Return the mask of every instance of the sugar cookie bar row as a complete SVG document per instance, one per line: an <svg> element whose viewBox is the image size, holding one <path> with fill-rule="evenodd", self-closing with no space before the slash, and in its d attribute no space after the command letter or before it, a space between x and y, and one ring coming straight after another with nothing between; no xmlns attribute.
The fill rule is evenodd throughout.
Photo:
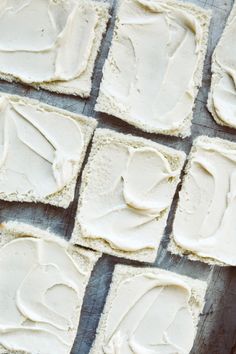
<svg viewBox="0 0 236 354"><path fill-rule="evenodd" d="M103 76L95 110L112 115L139 128L144 131L184 137L189 136L195 101L202 82L204 62L207 50L211 12L193 4L174 0L120 0L117 5L116 18L112 42L103 70ZM2 35L0 42L0 78L11 82L18 81L54 92L89 97L92 86L92 79L95 63L110 16L108 3L101 1L73 0L48 3L44 1L30 2L23 0L15 12L6 1L1 7L1 22L0 27ZM235 106L235 51L234 41L236 30L235 20L236 6L234 6L221 39L214 52L212 59L212 84L209 96L208 107L217 123L236 128Z"/></svg>

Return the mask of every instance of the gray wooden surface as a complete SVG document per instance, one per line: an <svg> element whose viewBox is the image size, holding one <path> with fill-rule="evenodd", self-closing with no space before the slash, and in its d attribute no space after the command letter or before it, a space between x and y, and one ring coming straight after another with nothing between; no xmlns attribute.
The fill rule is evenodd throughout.
<svg viewBox="0 0 236 354"><path fill-rule="evenodd" d="M197 4L213 11L208 52L204 69L203 86L198 96L197 100L191 137L184 140L162 136L145 134L115 118L95 113L93 109L98 92L102 67L108 51L114 24L114 8L117 0L108 0L113 7L111 11L112 16L107 33L104 39L101 52L97 61L93 81L93 89L90 99L84 100L74 97L52 94L45 91L38 91L23 85L0 82L0 91L3 91L39 99L49 104L55 105L61 108L95 117L99 120L99 127L108 127L116 130L150 138L154 140L182 150L188 153L191 147L192 140L199 135L204 134L225 138L236 141L235 131L218 126L211 117L206 108L206 103L210 82L210 64L212 52L223 30L227 17L232 6L233 0L192 0ZM197 278L207 280L209 284L206 305L200 321L198 334L191 354L232 354L236 352L236 269L230 268L210 267L199 262L191 262L186 259L170 255L166 250L171 229L173 211L176 204L176 198L168 221L168 225L154 266L157 266ZM135 263L104 255L99 261L93 272L85 297L78 333L72 354L87 354L94 338L100 314L103 308L114 266L118 262L126 264ZM78 181L75 200L67 210L60 209L50 206L0 202L0 221L17 220L28 222L43 228L50 228L62 236L69 239L73 226L79 192L80 181Z"/></svg>

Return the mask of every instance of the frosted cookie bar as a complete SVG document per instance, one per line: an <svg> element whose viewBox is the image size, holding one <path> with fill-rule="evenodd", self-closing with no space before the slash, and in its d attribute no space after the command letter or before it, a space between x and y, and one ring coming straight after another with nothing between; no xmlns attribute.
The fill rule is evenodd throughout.
<svg viewBox="0 0 236 354"><path fill-rule="evenodd" d="M133 353L182 353L186 354L190 353L195 338L199 316L204 306L204 298L207 284L204 282L166 271L156 268L137 268L121 265L116 265L113 276L110 291L108 295L103 313L100 320L95 341L89 354L118 353L126 354Z"/></svg>
<svg viewBox="0 0 236 354"><path fill-rule="evenodd" d="M114 35L111 48L103 70L103 78L100 88L100 92L95 109L115 116L147 132L167 134L184 137L190 135L190 129L195 99L202 81L202 71L207 47L208 31L210 19L210 13L194 5L172 0L120 0L119 5Z"/></svg>
<svg viewBox="0 0 236 354"><path fill-rule="evenodd" d="M126 135L105 129L97 129L88 162L83 173L79 204L72 238L72 242L98 250L113 255L141 261L154 262L159 244L165 228L168 214L179 179L180 174L185 158L184 153L142 138Z"/></svg>
<svg viewBox="0 0 236 354"><path fill-rule="evenodd" d="M204 136L200 136L195 142L190 155L182 188L173 227L172 241L169 247L173 253L186 254L190 258L194 260L200 260L210 264L229 265L236 266L236 256L235 251L236 247L235 228L236 196L236 143L216 138L211 138Z"/></svg>
<svg viewBox="0 0 236 354"><path fill-rule="evenodd" d="M222 36L213 54L212 61L212 77L211 90L209 95L208 104L209 111L211 112L215 120L218 124L236 128L236 90L235 86L236 82L236 49L235 45L236 31L236 3L233 7Z"/></svg>
<svg viewBox="0 0 236 354"><path fill-rule="evenodd" d="M71 350L77 332L84 293L92 270L100 254L96 252L89 251L76 247L50 233L25 224L19 224L14 221L0 225L0 304L0 353L54 354L69 354Z"/></svg>
<svg viewBox="0 0 236 354"><path fill-rule="evenodd" d="M0 97L0 199L9 201L32 202L39 202L46 203L66 208L73 199L76 182L85 154L87 147L97 123L94 119L78 115L50 106L46 105L34 100L27 99L17 96L12 96L1 94Z"/></svg>
<svg viewBox="0 0 236 354"><path fill-rule="evenodd" d="M91 79L95 61L108 20L108 4L87 0L21 0L18 4L11 0L1 1L0 10L0 30L1 34L0 45L0 78L10 81L19 81L55 92L89 97L91 89Z"/></svg>

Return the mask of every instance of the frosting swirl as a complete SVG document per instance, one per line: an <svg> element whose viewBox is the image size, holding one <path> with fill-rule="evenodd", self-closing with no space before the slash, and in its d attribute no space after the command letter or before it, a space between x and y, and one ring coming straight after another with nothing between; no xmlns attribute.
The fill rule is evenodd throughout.
<svg viewBox="0 0 236 354"><path fill-rule="evenodd" d="M24 195L30 194L42 198L53 194L59 191L69 183L76 175L79 162L83 147L83 136L79 124L73 119L62 114L44 109L36 104L17 99L6 97L0 97L0 192L9 195L16 193Z"/></svg>
<svg viewBox="0 0 236 354"><path fill-rule="evenodd" d="M11 75L27 83L39 83L55 81L69 81L77 78L86 70L94 41L95 37L95 29L98 19L96 8L90 2L73 0L68 1L56 0L22 0L16 3L15 0L6 0L1 2L0 9L0 31L2 35L0 42L0 69L2 73Z"/></svg>
<svg viewBox="0 0 236 354"><path fill-rule="evenodd" d="M175 241L181 248L201 257L211 258L217 261L225 263L229 265L236 265L235 249L236 243L234 232L236 205L236 146L227 146L227 141L201 137L196 143L190 163L188 172L180 194L180 198L173 229L173 236Z"/></svg>
<svg viewBox="0 0 236 354"><path fill-rule="evenodd" d="M152 131L175 131L180 128L192 113L198 80L195 75L202 56L203 36L203 30L199 18L187 8L171 2L140 0L123 0L119 8L116 27L111 49L103 70L103 79L100 89L100 93L97 103L96 110L111 113L131 123L137 124L145 130Z"/></svg>
<svg viewBox="0 0 236 354"><path fill-rule="evenodd" d="M67 251L65 247L54 241L26 237L13 240L5 244L0 250L0 310L1 314L0 323L0 344L9 351L21 351L33 353L39 353L39 347L41 354L47 354L52 352L60 354L67 354L70 350L76 329L77 319L74 318L80 304L79 293L80 295L80 288L83 283L84 273L78 267Z"/></svg>
<svg viewBox="0 0 236 354"><path fill-rule="evenodd" d="M105 240L113 249L125 251L137 251L149 248L155 250L162 235L168 211L178 182L181 166L172 166L163 153L152 147L140 147L134 148L124 144L112 140L111 144L101 142L101 146L97 151L89 165L89 170L87 176L86 184L81 197L81 204L79 209L78 220L81 226L83 237ZM180 160L180 156L176 157Z"/></svg>
<svg viewBox="0 0 236 354"><path fill-rule="evenodd" d="M190 304L191 290L187 283L168 274L151 274L145 273L129 277L120 283L115 294L112 299L105 323L103 353L106 354L131 354L135 353L156 354L170 354L174 353L187 354L190 352L195 336L195 320L192 313Z"/></svg>

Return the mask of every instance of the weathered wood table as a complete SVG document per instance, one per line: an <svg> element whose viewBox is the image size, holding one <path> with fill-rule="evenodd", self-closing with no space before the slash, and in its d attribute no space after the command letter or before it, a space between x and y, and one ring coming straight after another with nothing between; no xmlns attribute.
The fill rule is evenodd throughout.
<svg viewBox="0 0 236 354"><path fill-rule="evenodd" d="M113 31L116 1L109 0L112 6L111 11L112 15L107 32L102 44L102 48L97 62L93 80L93 87L90 99L85 100L75 97L52 94L45 91L38 91L23 85L0 82L0 91L17 94L39 99L44 102L78 113L82 113L97 118L101 127L108 127L122 132L131 133L153 139L155 141L189 152L193 139L202 134L224 138L236 141L236 130L220 127L214 122L206 108L207 97L210 85L211 73L211 58L212 52L223 30L234 0L193 0L193 2L207 9L212 9L213 15L210 33L208 52L204 68L203 86L200 91L197 100L192 130L192 136L184 140L177 138L146 134L115 118L94 112L94 107L102 74L102 67L108 51ZM170 255L166 250L171 229L176 202L174 202L166 230L155 265L173 271L208 281L209 285L206 305L200 321L199 329L192 353L197 354L236 354L236 269L228 267L224 268L209 266L199 262L191 262L184 258ZM77 354L87 354L93 341L96 329L108 290L114 266L118 262L126 264L135 263L104 255L99 261L94 270L85 297L77 338L72 353ZM69 240L73 227L79 192L80 180L79 177L75 200L67 210L39 204L15 203L0 202L0 221L13 220L18 220L31 223L42 228L49 228Z"/></svg>

